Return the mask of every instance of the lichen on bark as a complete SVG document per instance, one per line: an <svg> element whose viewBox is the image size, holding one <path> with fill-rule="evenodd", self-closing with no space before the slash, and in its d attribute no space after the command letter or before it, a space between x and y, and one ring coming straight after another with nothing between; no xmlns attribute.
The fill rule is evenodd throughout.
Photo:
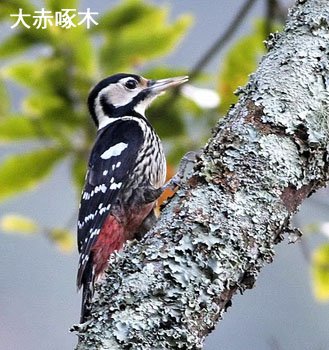
<svg viewBox="0 0 329 350"><path fill-rule="evenodd" d="M329 26L329 2L322 0L298 1L292 9L284 33L272 36L268 43L269 51L246 86L239 90L240 98L238 103L218 125L196 164L193 175L187 180L164 209L156 226L139 242L129 242L123 251L111 256L105 281L98 285L92 308L92 319L88 323L76 326L79 336L78 349L200 349L206 336L215 326L231 302L232 297L235 293L252 287L261 268L274 258L274 245L282 239L285 232L300 234L290 226L291 217L303 200L317 189L325 185L328 179L328 126Z"/></svg>

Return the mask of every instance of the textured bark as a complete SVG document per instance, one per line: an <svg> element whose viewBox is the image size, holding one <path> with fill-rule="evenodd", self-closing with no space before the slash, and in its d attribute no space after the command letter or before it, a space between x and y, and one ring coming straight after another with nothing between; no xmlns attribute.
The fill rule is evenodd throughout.
<svg viewBox="0 0 329 350"><path fill-rule="evenodd" d="M142 242L130 242L122 253L112 256L104 284L100 284L93 303L92 320L87 324L77 326L79 337L78 349L200 349L206 336L214 327L229 305L235 293L252 287L262 267L273 260L274 245L282 239L285 233L293 237L300 232L290 227L291 217L303 200L317 189L325 185L328 179L329 61L329 2L325 0L299 0L292 9L284 33L272 35L267 44L270 52L262 59L258 71L251 76L248 85L239 91L240 99L224 120L219 123L204 150L193 174L164 209L159 221Z"/></svg>

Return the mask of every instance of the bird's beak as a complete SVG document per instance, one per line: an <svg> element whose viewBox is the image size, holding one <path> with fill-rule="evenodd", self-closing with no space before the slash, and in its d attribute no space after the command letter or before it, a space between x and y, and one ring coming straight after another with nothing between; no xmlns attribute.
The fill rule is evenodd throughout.
<svg viewBox="0 0 329 350"><path fill-rule="evenodd" d="M172 88L180 85L187 82L188 80L188 76L179 76L181 77L176 77L164 79L156 80L148 80L148 83L147 83L149 91L154 94L157 95L165 91L169 88Z"/></svg>

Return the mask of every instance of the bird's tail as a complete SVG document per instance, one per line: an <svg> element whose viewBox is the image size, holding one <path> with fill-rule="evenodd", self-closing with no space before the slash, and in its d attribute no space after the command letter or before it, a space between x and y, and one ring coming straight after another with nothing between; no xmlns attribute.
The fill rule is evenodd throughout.
<svg viewBox="0 0 329 350"><path fill-rule="evenodd" d="M91 310L91 303L94 292L94 275L92 266L93 265L88 263L86 267L84 272L82 298L81 310L80 323L84 323L85 322L89 319Z"/></svg>

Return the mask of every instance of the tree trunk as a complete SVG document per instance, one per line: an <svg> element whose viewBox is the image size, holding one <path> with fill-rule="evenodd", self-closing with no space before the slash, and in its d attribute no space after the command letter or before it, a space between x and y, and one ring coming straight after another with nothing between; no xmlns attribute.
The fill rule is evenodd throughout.
<svg viewBox="0 0 329 350"><path fill-rule="evenodd" d="M99 287L93 303L92 319L88 324L78 325L79 343L76 349L200 349L207 334L213 329L228 307L235 293L252 287L261 268L274 257L274 244L280 241L285 233L294 236L300 232L290 227L291 217L303 200L320 187L325 186L328 176L329 32L329 2L325 0L301 0L291 9L285 31L271 36L267 43L269 53L263 58L257 71L251 76L248 85L239 91L239 102L217 126L213 136L205 147L192 176L183 185L163 211L160 220L141 242L130 242L122 252L111 257L105 281Z"/></svg>

